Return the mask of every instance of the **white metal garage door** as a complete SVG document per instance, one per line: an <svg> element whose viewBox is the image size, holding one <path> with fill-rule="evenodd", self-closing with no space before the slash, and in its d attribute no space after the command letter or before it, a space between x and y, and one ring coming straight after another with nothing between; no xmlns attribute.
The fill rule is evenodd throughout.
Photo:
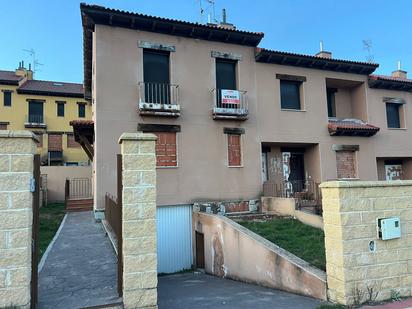
<svg viewBox="0 0 412 309"><path fill-rule="evenodd" d="M172 273L191 268L192 264L192 205L178 205L176 206L157 206L157 242L158 264L158 273Z"/></svg>

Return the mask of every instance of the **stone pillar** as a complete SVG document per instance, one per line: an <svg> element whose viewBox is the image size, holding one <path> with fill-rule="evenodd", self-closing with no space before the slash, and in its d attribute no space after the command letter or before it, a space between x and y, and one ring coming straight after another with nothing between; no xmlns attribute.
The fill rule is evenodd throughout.
<svg viewBox="0 0 412 309"><path fill-rule="evenodd" d="M120 138L123 171L122 175L123 183L122 199L123 205L123 220L122 224L123 230L123 300L125 308L157 308L157 261L156 230L156 167L155 144L157 138L154 134L134 133L124 133Z"/></svg>
<svg viewBox="0 0 412 309"><path fill-rule="evenodd" d="M372 300L384 300L389 299L394 295L410 298L412 291L412 181L334 181L321 184L323 200L323 212L326 252L328 295L331 301L348 305L358 304ZM380 240L377 231L377 218L400 217L401 237L389 240Z"/></svg>
<svg viewBox="0 0 412 309"><path fill-rule="evenodd" d="M26 131L6 131L0 131L0 308L15 306L19 308L30 308L30 300L31 263L32 245L32 194L30 190L30 180L33 176L33 156L36 152L36 139L33 133Z"/></svg>

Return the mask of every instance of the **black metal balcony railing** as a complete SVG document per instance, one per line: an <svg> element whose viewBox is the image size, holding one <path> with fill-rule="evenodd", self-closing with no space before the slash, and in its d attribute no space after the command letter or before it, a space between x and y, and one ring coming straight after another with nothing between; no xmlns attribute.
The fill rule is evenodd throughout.
<svg viewBox="0 0 412 309"><path fill-rule="evenodd" d="M180 114L179 91L178 85L162 83L143 82L139 82L138 86L139 88L139 110L141 114L161 116L169 116L178 117Z"/></svg>
<svg viewBox="0 0 412 309"><path fill-rule="evenodd" d="M43 115L41 115L29 114L28 117L27 122L29 123L42 124L44 123L44 119Z"/></svg>
<svg viewBox="0 0 412 309"><path fill-rule="evenodd" d="M319 187L319 183L315 182L311 180L297 180L293 181L286 181L280 182L268 181L264 182L263 187L263 196L268 197L295 198L296 209L301 209L307 207L311 207L316 209L317 213L321 214L322 206L322 202L321 191Z"/></svg>
<svg viewBox="0 0 412 309"><path fill-rule="evenodd" d="M26 128L39 128L44 129L47 127L45 121L45 119L43 115L31 114L27 115L26 114L26 119L25 124L24 124Z"/></svg>
<svg viewBox="0 0 412 309"><path fill-rule="evenodd" d="M247 98L246 91L242 90L234 90L216 89L212 89L213 99L213 115L218 116L225 116L242 118L246 118L248 114L248 103Z"/></svg>
<svg viewBox="0 0 412 309"><path fill-rule="evenodd" d="M178 101L178 85L162 83L143 82L139 82L139 103L147 103L165 105L179 105Z"/></svg>

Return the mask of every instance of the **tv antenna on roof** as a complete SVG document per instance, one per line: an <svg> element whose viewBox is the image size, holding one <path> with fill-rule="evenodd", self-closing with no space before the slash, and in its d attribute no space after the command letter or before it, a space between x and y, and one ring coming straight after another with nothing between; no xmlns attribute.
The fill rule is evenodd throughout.
<svg viewBox="0 0 412 309"><path fill-rule="evenodd" d="M363 48L363 49L367 51L367 56L366 58L367 62L373 62L374 60L372 44L372 41L370 40L362 40Z"/></svg>
<svg viewBox="0 0 412 309"><path fill-rule="evenodd" d="M215 0L203 0L199 0L200 12L200 23L203 23L204 15L206 13L208 17L208 23L218 23L215 12ZM203 2L205 1L206 3L206 7L204 7Z"/></svg>
<svg viewBox="0 0 412 309"><path fill-rule="evenodd" d="M36 54L34 49L32 48L30 49L23 49L23 51L28 53L32 58L32 61L33 73L37 73L36 72L41 70L37 68L39 67L37 66L41 66L45 64L40 63L36 57Z"/></svg>

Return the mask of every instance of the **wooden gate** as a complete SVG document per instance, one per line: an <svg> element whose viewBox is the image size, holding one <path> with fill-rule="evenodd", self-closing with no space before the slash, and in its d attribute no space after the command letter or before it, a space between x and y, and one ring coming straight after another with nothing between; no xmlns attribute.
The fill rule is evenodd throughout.
<svg viewBox="0 0 412 309"><path fill-rule="evenodd" d="M31 276L31 308L33 309L37 308L38 280L38 274L39 240L39 218L40 196L40 155L36 154L34 157L33 165L34 167L33 173L34 183L34 188L30 189L34 189L33 196L33 205L32 203L33 211L32 238L32 263L31 267L32 271Z"/></svg>
<svg viewBox="0 0 412 309"><path fill-rule="evenodd" d="M119 222L118 223L118 233L117 237L118 251L118 271L117 275L118 281L118 293L121 298L123 295L123 256L122 243L123 245L122 239L123 235L122 234L122 191L123 187L122 178L122 155L118 153L117 158L117 204L120 214L118 217Z"/></svg>

